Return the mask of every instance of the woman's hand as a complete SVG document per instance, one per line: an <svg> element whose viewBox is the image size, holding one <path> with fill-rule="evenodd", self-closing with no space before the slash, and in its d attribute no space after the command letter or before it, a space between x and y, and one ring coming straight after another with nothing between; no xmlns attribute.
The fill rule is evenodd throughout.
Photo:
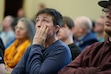
<svg viewBox="0 0 111 74"><path fill-rule="evenodd" d="M48 31L48 27L46 25L43 25L39 28L37 28L35 35L33 39L33 44L37 44L42 45L44 44L47 37Z"/></svg>

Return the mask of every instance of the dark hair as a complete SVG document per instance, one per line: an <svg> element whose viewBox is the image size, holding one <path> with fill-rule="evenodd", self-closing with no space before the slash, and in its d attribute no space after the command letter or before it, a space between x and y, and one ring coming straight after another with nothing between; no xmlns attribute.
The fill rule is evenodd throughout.
<svg viewBox="0 0 111 74"><path fill-rule="evenodd" d="M37 13L36 17L41 14L45 14L44 13L51 15L52 17L53 22L54 26L57 25L59 25L61 28L62 24L62 17L61 13L54 9L50 8L45 8L41 10Z"/></svg>
<svg viewBox="0 0 111 74"><path fill-rule="evenodd" d="M63 26L66 24L70 30L71 29L74 27L74 23L72 19L70 17L64 16L63 17L62 21L63 23L62 27Z"/></svg>

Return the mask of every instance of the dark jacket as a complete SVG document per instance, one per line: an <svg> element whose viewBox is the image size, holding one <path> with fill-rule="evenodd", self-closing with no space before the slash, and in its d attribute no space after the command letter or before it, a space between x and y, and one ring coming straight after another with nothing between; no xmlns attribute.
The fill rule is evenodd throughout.
<svg viewBox="0 0 111 74"><path fill-rule="evenodd" d="M58 40L47 48L44 49L44 47L40 45L35 44L28 48L22 59L17 65L14 69L11 74L57 74L59 70L65 66L69 63L70 63L71 59L71 55L69 47L62 42L63 41Z"/></svg>
<svg viewBox="0 0 111 74"><path fill-rule="evenodd" d="M87 46L88 46L96 42L98 42L98 41L94 33L92 32L91 32L86 35L81 39L76 42L77 46L80 47L81 51Z"/></svg>

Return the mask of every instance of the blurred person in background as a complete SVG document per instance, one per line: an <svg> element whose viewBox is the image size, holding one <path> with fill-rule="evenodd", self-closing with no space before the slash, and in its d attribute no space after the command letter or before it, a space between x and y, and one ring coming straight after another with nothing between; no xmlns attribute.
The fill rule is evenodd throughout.
<svg viewBox="0 0 111 74"><path fill-rule="evenodd" d="M21 18L25 17L25 13L23 8L20 8L17 12L17 18Z"/></svg>
<svg viewBox="0 0 111 74"><path fill-rule="evenodd" d="M37 11L41 10L45 8L46 8L46 4L44 3L39 3L37 7ZM38 14L34 15L33 19L32 20L33 23L36 24L35 19L36 21L36 15Z"/></svg>
<svg viewBox="0 0 111 74"><path fill-rule="evenodd" d="M74 30L74 40L77 46L80 47L81 51L87 46L92 44L98 41L95 35L92 31L92 23L90 19L88 17L84 16L79 16L81 17L77 17L74 21L75 25Z"/></svg>
<svg viewBox="0 0 111 74"><path fill-rule="evenodd" d="M22 59L13 70L12 73L13 74L57 74L59 70L65 66L69 63L71 62L71 55L69 47L63 42L62 41L58 39L57 34L59 30L62 25L62 15L57 10L50 8L45 8L41 10L37 13L36 20L36 31L35 35L33 39L33 43L27 50Z"/></svg>
<svg viewBox="0 0 111 74"><path fill-rule="evenodd" d="M105 40L104 42L97 42L89 46L81 52L81 54L74 60L60 71L59 74L111 74L111 0L102 0L98 2L99 6L103 7L102 11L103 11L105 15L104 24L104 30L107 34L108 36Z"/></svg>
<svg viewBox="0 0 111 74"><path fill-rule="evenodd" d="M12 26L15 27L17 24L19 19L21 18L25 18L25 12L23 8L19 8L21 9L18 9L17 14L16 13L17 17L15 17L14 22ZM15 30L15 29L14 28L14 30Z"/></svg>
<svg viewBox="0 0 111 74"><path fill-rule="evenodd" d="M14 21L14 18L11 16L7 16L3 19L2 26L3 30L0 34L0 36L3 42L5 47L6 47L7 43L8 43L14 39L15 37L15 36L12 25Z"/></svg>
<svg viewBox="0 0 111 74"><path fill-rule="evenodd" d="M16 39L12 42L14 43L11 43L11 44L5 51L4 59L6 68L8 72L9 71L10 72L17 64L21 59L23 55L27 48L31 45L33 37L35 33L35 28L33 23L29 20L25 18L21 18L18 22L18 23L15 28L15 35Z"/></svg>
<svg viewBox="0 0 111 74"><path fill-rule="evenodd" d="M104 21L105 17L104 16L100 16L97 20L95 24L95 26L94 30L97 38L99 42L103 42L104 40Z"/></svg>
<svg viewBox="0 0 111 74"><path fill-rule="evenodd" d="M46 8L46 4L44 3L40 3L38 6L38 10L42 10L42 9Z"/></svg>
<svg viewBox="0 0 111 74"><path fill-rule="evenodd" d="M0 37L0 74L5 74L6 72L4 62L4 58L3 60L4 56L4 52L5 48L1 39Z"/></svg>
<svg viewBox="0 0 111 74"><path fill-rule="evenodd" d="M61 26L60 30L58 34L58 38L68 45L71 51L72 56L72 60L74 60L80 53L81 52L78 46L75 45L73 38L74 24L73 20L69 17L65 16L63 16L62 23L62 28Z"/></svg>

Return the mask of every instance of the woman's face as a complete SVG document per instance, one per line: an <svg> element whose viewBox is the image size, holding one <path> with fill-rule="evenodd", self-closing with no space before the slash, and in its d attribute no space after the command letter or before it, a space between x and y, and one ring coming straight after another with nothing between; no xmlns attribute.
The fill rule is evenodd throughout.
<svg viewBox="0 0 111 74"><path fill-rule="evenodd" d="M24 39L28 38L27 30L25 24L21 21L20 20L15 28L15 33L16 39L21 39L19 40Z"/></svg>
<svg viewBox="0 0 111 74"><path fill-rule="evenodd" d="M47 36L50 37L54 36L55 32L56 34L55 26L53 24L52 16L44 13L45 14L41 14L37 16L36 21L36 30L38 30L41 26L45 25L49 28Z"/></svg>
<svg viewBox="0 0 111 74"><path fill-rule="evenodd" d="M71 32L71 28L70 30L66 24L63 24L65 25L61 27L58 33L58 38L62 40L63 41L67 40L72 34Z"/></svg>

